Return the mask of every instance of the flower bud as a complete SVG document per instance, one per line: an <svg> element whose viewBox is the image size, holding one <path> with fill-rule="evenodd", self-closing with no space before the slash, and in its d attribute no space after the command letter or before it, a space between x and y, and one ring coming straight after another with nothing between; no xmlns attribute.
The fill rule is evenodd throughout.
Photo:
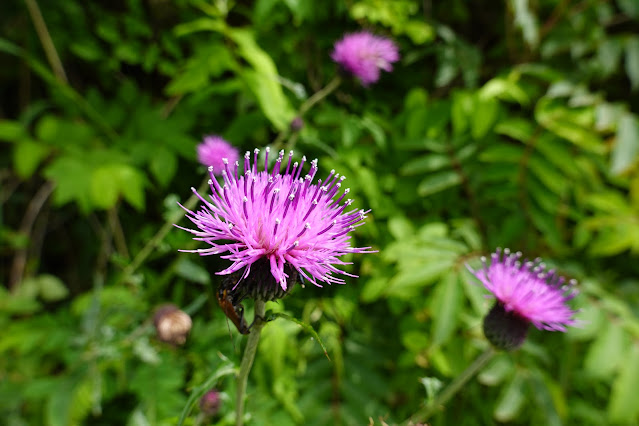
<svg viewBox="0 0 639 426"><path fill-rule="evenodd" d="M526 338L529 325L528 321L518 316L516 312L508 312L501 303L497 302L489 312L484 319L483 326L484 334L487 339L494 346L499 349L510 351L518 349L524 342Z"/></svg>
<svg viewBox="0 0 639 426"><path fill-rule="evenodd" d="M291 122L290 125L290 129L292 132L296 132L300 131L303 127L304 125L304 121L300 116L296 116Z"/></svg>
<svg viewBox="0 0 639 426"><path fill-rule="evenodd" d="M156 311L153 318L153 322L156 329L158 338L162 341L176 345L184 344L192 326L192 321L189 315L182 311L172 304L168 304L159 307Z"/></svg>
<svg viewBox="0 0 639 426"><path fill-rule="evenodd" d="M201 412L207 416L211 417L216 415L218 413L221 403L220 393L215 389L211 389L202 396L200 400L199 405Z"/></svg>

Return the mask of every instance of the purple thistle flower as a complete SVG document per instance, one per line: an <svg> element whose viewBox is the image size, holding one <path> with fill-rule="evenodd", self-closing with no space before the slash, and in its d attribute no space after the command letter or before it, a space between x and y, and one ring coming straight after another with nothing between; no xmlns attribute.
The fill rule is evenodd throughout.
<svg viewBox="0 0 639 426"><path fill-rule="evenodd" d="M239 159L239 153L237 149L221 137L215 135L205 136L202 143L197 146L198 161L205 166L209 167L213 167L214 174L219 176L224 168L223 158L225 158L233 163Z"/></svg>
<svg viewBox="0 0 639 426"><path fill-rule="evenodd" d="M398 48L392 40L382 37L377 36L365 31L356 33L346 34L342 39L335 43L333 52L331 56L334 61L343 67L343 69L352 74L360 80L363 86L367 86L379 80L380 76L380 70L384 70L390 72L393 68L391 64L398 61L400 57Z"/></svg>
<svg viewBox="0 0 639 426"><path fill-rule="evenodd" d="M350 189L338 195L343 179L333 169L325 179L312 183L318 170L317 159L311 161L309 173L302 176L302 170L307 158L303 157L301 163L292 163L293 151L289 153L288 163L282 173L283 149L279 154L272 171L268 170L269 147L265 150L264 171L258 171L258 148L254 152L253 162L249 151L245 153L243 175L238 162L231 164L225 159L222 187L213 177L209 182L212 192L209 201L192 189L204 205L196 212L186 209L187 217L197 226L196 230L181 228L195 235L194 239L208 243L212 247L195 250L181 250L206 255L227 253L221 257L233 263L217 275L242 274L234 284L233 290L248 276L247 285L255 285L256 281L272 280L279 291L286 291L297 273L310 282L321 287L320 282L344 284L344 280L333 275L335 273L355 277L336 266L348 264L339 258L348 253L366 253L370 247L358 248L351 247L349 232L362 225L368 211L356 210L345 211L353 201L349 199L343 202ZM252 265L260 278L250 277Z"/></svg>
<svg viewBox="0 0 639 426"><path fill-rule="evenodd" d="M523 255L519 252L511 254L509 249L502 250L498 249L491 256L490 266L486 262L486 258L482 257L483 267L477 271L470 270L496 298L498 303L503 306L504 311L529 323L540 329L565 332L568 325L574 325L578 322L572 317L577 313L568 306L567 302L575 297L578 292L572 288L577 282L572 280L564 286L565 278L557 275L554 270L546 271L546 267L539 258L534 261L520 260Z"/></svg>

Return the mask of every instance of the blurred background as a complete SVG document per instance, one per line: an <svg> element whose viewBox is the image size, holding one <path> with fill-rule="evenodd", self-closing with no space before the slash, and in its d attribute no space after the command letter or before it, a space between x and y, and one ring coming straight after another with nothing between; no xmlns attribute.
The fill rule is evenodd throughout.
<svg viewBox="0 0 639 426"><path fill-rule="evenodd" d="M580 295L573 304L583 325L564 334L532 331L521 350L498 356L431 421L435 425L568 425L639 424L636 390L639 380L639 3L635 0L510 0L504 1L300 0L127 0L103 1L3 0L0 12L0 417L6 425L175 425L182 415L185 424L232 424L235 397L232 367L238 365L244 340L218 307L215 296L226 261L176 251L202 247L172 223L189 226L176 202L186 202L208 176L196 158L196 147L205 135L219 134L243 151L269 145L319 159L320 175L334 169L344 175L356 208L372 209L365 226L356 229L354 246L373 246L380 253L351 256L350 272L360 275L341 286L296 286L291 295L269 307L308 323L318 332L332 360L301 326L279 319L266 325L249 385L247 408L253 425L363 425L400 423L415 412L487 347L480 322L492 303L464 266L502 246L522 251L527 258L541 257L563 275L579 280ZM363 29L391 38L400 46L401 61L369 89L346 77L338 89L308 112L299 133L288 130L302 103L332 80L339 70L329 57L334 43L346 33ZM193 324L186 341L161 337L154 328L154 311L169 302L190 314ZM219 406L212 415L197 407L197 398L213 386L219 390Z"/></svg>

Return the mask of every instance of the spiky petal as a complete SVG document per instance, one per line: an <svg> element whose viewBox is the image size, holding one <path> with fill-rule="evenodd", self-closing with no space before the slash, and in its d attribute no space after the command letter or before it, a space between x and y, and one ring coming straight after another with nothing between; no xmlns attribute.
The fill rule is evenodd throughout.
<svg viewBox="0 0 639 426"><path fill-rule="evenodd" d="M203 138L203 142L198 145L197 148L198 161L205 166L213 168L213 173L218 176L221 175L224 166L223 159L225 158L232 163L233 163L239 159L239 153L236 148L220 136L210 135Z"/></svg>
<svg viewBox="0 0 639 426"><path fill-rule="evenodd" d="M557 275L554 270L547 270L540 258L533 261L521 260L521 252L512 253L507 249L498 249L491 256L490 265L486 258L482 258L483 267L476 271L469 268L475 276L495 297L507 313L511 313L541 329L556 331L566 331L566 326L575 325L577 321L573 318L576 312L570 308L567 302L575 297L577 293L573 286L577 283L573 280L566 284L564 278Z"/></svg>
<svg viewBox="0 0 639 426"><path fill-rule="evenodd" d="M292 164L293 152L289 153L288 162L284 164L284 151L280 152L272 170L268 170L268 147L263 170L258 172L258 149L253 154L246 152L243 164L225 162L222 185L211 175L210 186L212 193L207 199L193 190L203 203L199 211L186 210L188 218L196 225L197 229L185 229L193 234L195 240L206 242L211 247L191 251L204 255L220 254L222 258L230 260L232 265L216 274L224 275L242 271L240 282L251 273L251 267L257 263L266 265L275 281L286 291L288 286L286 270L292 267L306 280L318 286L322 283L345 283L344 279L333 276L339 274L356 277L338 268L345 263L340 257L350 253L365 253L370 247L359 248L351 247L350 232L362 224L368 210L347 210L353 200L344 200L350 189L344 190L340 195L343 179L333 169L325 179L312 183L318 171L318 160L310 161L310 169L305 176L302 172L307 160L303 156L300 163Z"/></svg>
<svg viewBox="0 0 639 426"><path fill-rule="evenodd" d="M393 70L392 63L397 62L400 57L398 47L392 40L382 37L377 36L365 31L345 35L342 39L335 43L331 57L337 63L347 72L352 74L359 79L363 86L367 86L378 81L382 70L389 72Z"/></svg>

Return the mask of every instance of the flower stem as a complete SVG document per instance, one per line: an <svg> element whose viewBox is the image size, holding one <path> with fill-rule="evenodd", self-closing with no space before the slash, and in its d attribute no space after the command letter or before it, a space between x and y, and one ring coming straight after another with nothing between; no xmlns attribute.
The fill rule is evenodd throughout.
<svg viewBox="0 0 639 426"><path fill-rule="evenodd" d="M265 323L263 320L265 313L265 302L256 298L255 302L254 313L255 320L250 332L241 363L238 379L236 398L236 426L242 426L244 418L244 400L246 392L248 377L254 361L258 344L260 339L261 331Z"/></svg>
<svg viewBox="0 0 639 426"><path fill-rule="evenodd" d="M146 259L166 236L173 227L173 224L178 221L184 214L184 212L181 208L169 217L169 218L154 236L146 244L135 257L132 262L125 267L117 283L126 282L143 263ZM194 194L183 204L186 209L192 210L199 200L195 194ZM200 192L204 191L208 185L208 176L200 186L197 191Z"/></svg>
<svg viewBox="0 0 639 426"><path fill-rule="evenodd" d="M326 86L319 90L304 102L301 104L296 117L302 118L309 110L335 90L340 84L342 80L338 74ZM275 150L279 150L284 143L284 140L290 135L290 129L286 129L279 133L277 137L272 144ZM291 137L290 141L295 142L297 133L294 133ZM289 149L293 147L289 147Z"/></svg>
<svg viewBox="0 0 639 426"><path fill-rule="evenodd" d="M341 83L341 79L339 75L337 75L323 88L318 91L309 98L301 105L298 113L300 117L303 117L306 112L307 112L315 105L335 90Z"/></svg>
<svg viewBox="0 0 639 426"><path fill-rule="evenodd" d="M492 346L485 351L468 367L447 386L442 392L437 395L436 399L427 405L404 422L404 424L409 424L417 422L424 422L442 408L471 378L475 376L480 369L497 353Z"/></svg>

